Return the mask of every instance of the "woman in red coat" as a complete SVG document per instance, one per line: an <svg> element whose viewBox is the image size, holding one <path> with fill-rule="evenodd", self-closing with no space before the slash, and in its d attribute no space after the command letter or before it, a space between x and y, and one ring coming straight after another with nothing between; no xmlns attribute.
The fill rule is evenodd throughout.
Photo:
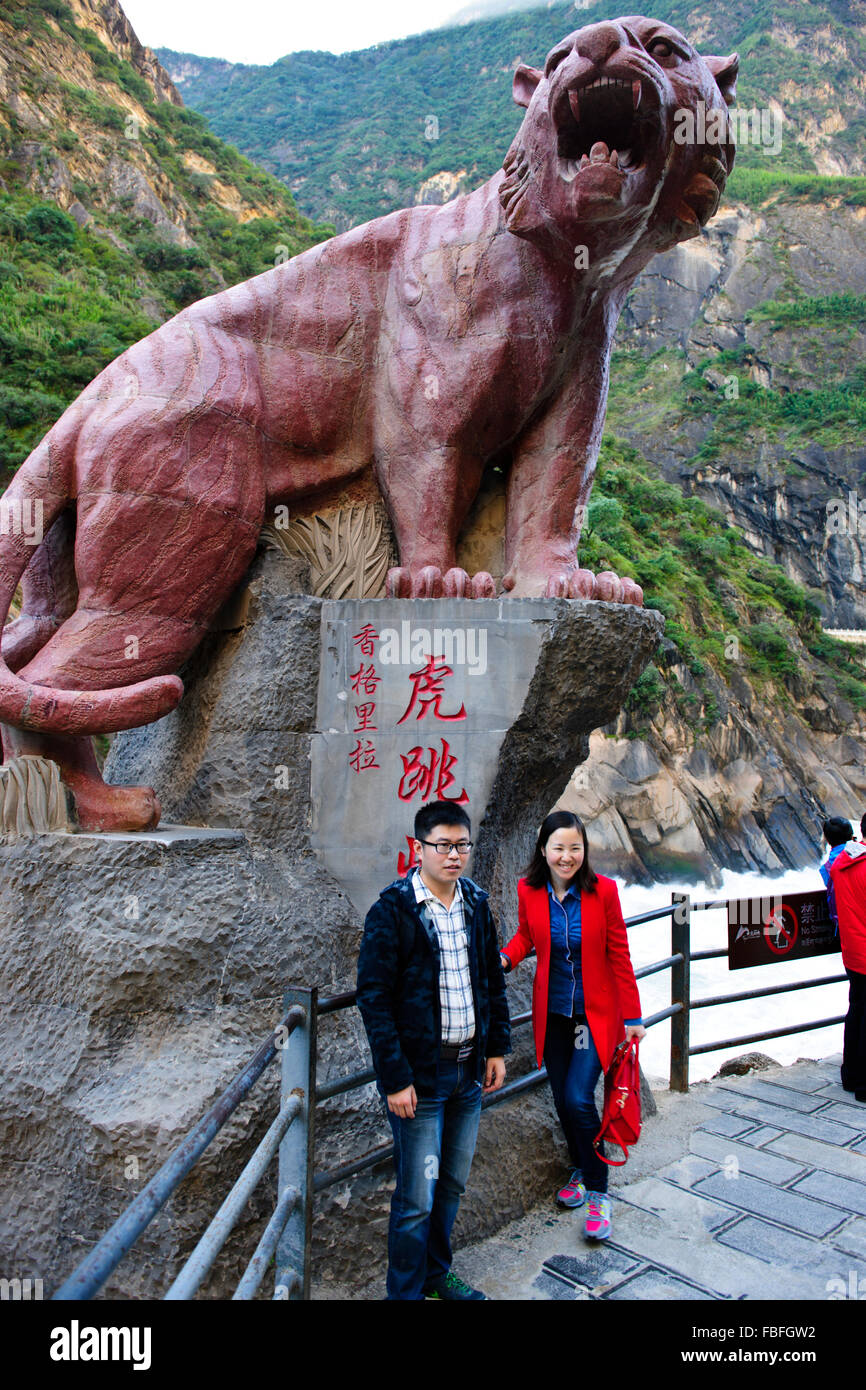
<svg viewBox="0 0 866 1390"><path fill-rule="evenodd" d="M558 810L544 819L528 874L518 882L519 929L501 952L504 971L511 971L534 947L537 959L533 991L532 1017L538 1063L544 1058L557 1112L568 1144L572 1168L569 1180L556 1196L561 1205L578 1208L587 1200L586 1235L597 1240L609 1237L611 1229L610 1199L607 1195L607 1167L592 1146L601 1124L593 1096L600 1073L609 1068L616 1045L625 1037L644 1037L640 1000L628 948L626 931L614 880L594 874L589 864L586 831L576 815Z"/></svg>

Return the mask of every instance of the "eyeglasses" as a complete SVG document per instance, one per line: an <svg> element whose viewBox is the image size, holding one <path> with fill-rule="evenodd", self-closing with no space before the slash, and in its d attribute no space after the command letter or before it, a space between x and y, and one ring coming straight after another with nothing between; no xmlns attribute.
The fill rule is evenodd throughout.
<svg viewBox="0 0 866 1390"><path fill-rule="evenodd" d="M445 841L432 842L420 840L419 843L433 847L437 853L442 856L448 856L452 851L456 850L459 855L465 855L469 853L474 842L467 840L462 840L456 843Z"/></svg>

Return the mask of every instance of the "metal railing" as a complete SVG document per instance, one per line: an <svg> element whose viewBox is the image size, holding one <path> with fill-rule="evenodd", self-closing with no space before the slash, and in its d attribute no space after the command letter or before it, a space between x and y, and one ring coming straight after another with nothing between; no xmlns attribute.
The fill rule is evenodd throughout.
<svg viewBox="0 0 866 1390"><path fill-rule="evenodd" d="M190 1298L203 1281L278 1148L280 1153L279 1196L276 1210L233 1296L237 1299L251 1299L258 1288L274 1246L283 1235L281 1278L286 1297L299 1290L301 1298L309 1296L309 1226L311 1211L309 1188L314 1127L310 1079L315 1039L315 990L288 990L286 997L287 1008L280 1022L214 1104L167 1159L150 1181L52 1297L57 1300L90 1299L95 1295L190 1171L279 1051L283 1054L282 1096L278 1116L241 1173L216 1216L167 1293L169 1299ZM302 1072L307 1057L307 1087L288 1085L294 1071ZM287 1043L300 1030L300 1046L290 1050ZM294 1128L295 1143L289 1142Z"/></svg>
<svg viewBox="0 0 866 1390"><path fill-rule="evenodd" d="M670 908L664 912L671 915L672 964L671 1007L654 1017L653 1022L665 1016L671 1016L670 1073L670 1089L685 1093L689 1087L689 1057L843 1023L845 1014L695 1045L690 1045L690 1019L693 1010L831 984L846 982L847 976L843 974L813 980L793 982L692 1001L690 997L691 961L728 957L727 948L691 952L691 912L718 909L730 910L728 899L713 900L692 904L689 895L674 893ZM648 916L631 920L631 926Z"/></svg>
<svg viewBox="0 0 866 1390"><path fill-rule="evenodd" d="M306 1300L309 1294L313 1200L316 1195L393 1157L393 1144L384 1144L336 1168L315 1174L313 1167L316 1105L376 1081L371 1067L317 1084L317 1030L319 1018L356 1007L354 991L319 999L316 987L292 987L285 992L283 1017L235 1079L56 1293L54 1299L87 1299L94 1296L185 1177L279 1051L282 1059L280 1111L164 1297L168 1300L191 1299L206 1278L251 1195L278 1153L278 1196L275 1209L232 1297L237 1300L253 1299L272 1261L275 1265L275 1299ZM670 1090L688 1092L690 1056L843 1023L842 1015L692 1046L688 1037L692 1010L843 982L843 974L690 1000L691 962L728 956L727 948L691 952L691 913L729 907L726 899L691 904L689 895L674 893L670 905L626 919L626 927L671 918L671 954L635 970L636 979L671 970L671 1004L642 1020L647 1029L670 1017ZM482 1108L492 1108L545 1083L547 1071L541 1066L483 1097ZM526 1026L532 1019L528 1010L511 1018L512 1028Z"/></svg>

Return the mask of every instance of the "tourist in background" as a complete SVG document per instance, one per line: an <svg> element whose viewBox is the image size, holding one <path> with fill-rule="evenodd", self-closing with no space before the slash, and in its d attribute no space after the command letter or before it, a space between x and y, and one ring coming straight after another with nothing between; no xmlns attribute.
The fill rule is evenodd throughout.
<svg viewBox="0 0 866 1390"><path fill-rule="evenodd" d="M830 868L846 843L854 837L851 822L843 818L835 817L825 821L822 826L823 836L829 847L828 857L820 866L819 870L826 887L830 916L838 931L838 922L835 904L833 883L830 874Z"/></svg>
<svg viewBox="0 0 866 1390"><path fill-rule="evenodd" d="M611 1233L611 1207L607 1191L609 1170L592 1145L601 1125L593 1094L600 1074L609 1068L615 1048L624 1037L644 1037L640 999L629 953L626 931L615 881L595 874L590 867L586 832L579 818L569 811L555 811L543 821L530 867L518 884L519 929L502 951L503 969L508 973L534 948L537 956L532 1014L538 1064L544 1059L556 1109L566 1137L572 1172L556 1199L568 1208L587 1204L585 1235L594 1239L606 1239Z"/></svg>
<svg viewBox="0 0 866 1390"><path fill-rule="evenodd" d="M866 1103L866 842L851 839L834 859L830 871L835 900L843 963L849 980L849 1007L844 1026L843 1057L841 1071L841 1084L846 1091L853 1092L857 1101ZM866 836L866 814L861 821L861 835Z"/></svg>

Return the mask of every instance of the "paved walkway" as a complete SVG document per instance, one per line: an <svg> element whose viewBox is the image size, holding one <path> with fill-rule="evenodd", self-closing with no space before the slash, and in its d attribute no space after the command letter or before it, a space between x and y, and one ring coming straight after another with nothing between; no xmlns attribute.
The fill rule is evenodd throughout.
<svg viewBox="0 0 866 1390"><path fill-rule="evenodd" d="M830 1296L866 1299L866 1110L838 1085L840 1057L696 1084L687 1096L662 1094L657 1117L650 1119L627 1167L615 1174L612 1239L598 1246L584 1241L581 1212L559 1212L552 1202L480 1244L459 1252L454 1267L492 1299L573 1300L827 1300Z"/></svg>

